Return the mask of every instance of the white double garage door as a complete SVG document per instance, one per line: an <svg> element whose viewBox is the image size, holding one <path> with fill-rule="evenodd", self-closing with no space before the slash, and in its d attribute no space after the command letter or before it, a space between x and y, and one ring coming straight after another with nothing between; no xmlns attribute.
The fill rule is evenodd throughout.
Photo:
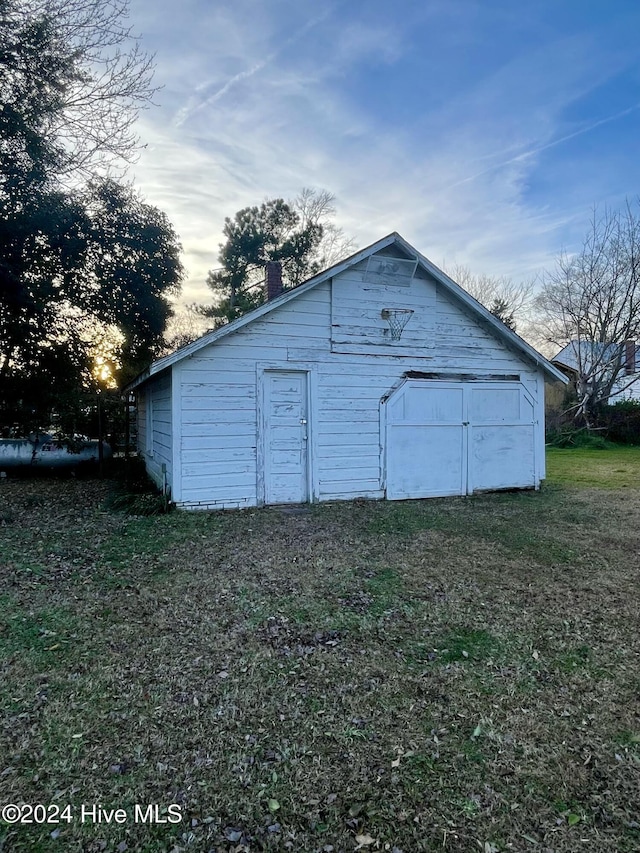
<svg viewBox="0 0 640 853"><path fill-rule="evenodd" d="M536 430L534 401L520 381L483 381L455 382L408 379L386 401L386 497L393 500L467 494L477 491L539 486L539 480L536 474Z"/></svg>

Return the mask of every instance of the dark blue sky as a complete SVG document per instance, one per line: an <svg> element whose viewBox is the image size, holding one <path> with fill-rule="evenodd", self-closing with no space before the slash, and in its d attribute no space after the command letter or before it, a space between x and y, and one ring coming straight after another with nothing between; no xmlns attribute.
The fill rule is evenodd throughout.
<svg viewBox="0 0 640 853"><path fill-rule="evenodd" d="M224 216L270 196L293 197L303 186L322 187L336 194L339 222L362 246L396 229L436 263L458 261L478 272L528 278L552 264L557 251L578 246L594 205L618 206L639 193L638 142L640 135L640 4L633 0L540 0L521 4L506 0L438 0L431 2L360 0L322 4L289 0L237 0L233 2L132 0L131 23L157 57L158 106L144 114L139 128L148 147L136 169L137 182L146 197L167 211L182 236L190 278L186 301L203 295L206 270L215 264Z"/></svg>

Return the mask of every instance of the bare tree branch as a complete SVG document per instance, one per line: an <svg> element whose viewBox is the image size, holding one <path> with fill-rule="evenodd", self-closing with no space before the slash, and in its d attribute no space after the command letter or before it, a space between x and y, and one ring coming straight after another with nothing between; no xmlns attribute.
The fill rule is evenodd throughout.
<svg viewBox="0 0 640 853"><path fill-rule="evenodd" d="M139 39L128 25L129 0L1 0L0 5L2 28L2 55L0 59L0 91L3 107L9 106L21 113L32 132L46 135L48 142L57 152L56 174L72 181L124 171L127 164L135 161L141 146L134 126L141 110L149 106L157 89L152 84L154 58L142 50ZM35 55L28 52L29 38L36 27L42 35L38 42L42 49Z"/></svg>
<svg viewBox="0 0 640 853"><path fill-rule="evenodd" d="M533 282L517 283L507 276L492 276L484 274L473 274L469 267L461 264L448 265L443 266L446 273L480 303L505 322L509 319L511 328L520 330L529 320L529 313L533 303Z"/></svg>
<svg viewBox="0 0 640 853"><path fill-rule="evenodd" d="M617 394L629 389L635 382L635 343L640 334L640 215L628 201L623 211L605 210L600 217L595 208L581 249L574 257L562 252L557 261L555 270L545 276L541 293L536 301L546 340L560 347L567 347L566 358L574 360L571 366L576 372L576 389L579 401L575 416L588 423L596 405L607 401L613 391ZM633 346L633 373L626 379L626 346Z"/></svg>

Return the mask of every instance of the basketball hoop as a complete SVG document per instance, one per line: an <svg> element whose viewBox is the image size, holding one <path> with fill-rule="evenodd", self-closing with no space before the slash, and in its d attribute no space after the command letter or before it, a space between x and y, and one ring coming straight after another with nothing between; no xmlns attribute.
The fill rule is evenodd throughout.
<svg viewBox="0 0 640 853"><path fill-rule="evenodd" d="M400 340L404 329L415 310L411 309L402 308L394 309L388 309L386 308L381 311L381 317L388 322L389 326L391 340L396 341Z"/></svg>

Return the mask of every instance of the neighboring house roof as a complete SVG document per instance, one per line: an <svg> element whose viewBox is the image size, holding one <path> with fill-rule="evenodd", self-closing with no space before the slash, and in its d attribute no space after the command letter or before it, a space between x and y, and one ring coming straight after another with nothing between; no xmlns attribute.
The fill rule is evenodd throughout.
<svg viewBox="0 0 640 853"><path fill-rule="evenodd" d="M381 239L268 302L228 324L203 336L173 353L154 362L123 390L127 393L176 363L195 354L200 350L237 331L260 317L293 300L304 293L382 250L394 245L417 261L418 265L495 332L497 337L542 368L549 378L567 383L566 376L523 339L513 332L461 287L399 235L394 232Z"/></svg>
<svg viewBox="0 0 640 853"><path fill-rule="evenodd" d="M604 370L610 367L617 367L622 364L623 370L627 359L626 343L610 343L572 340L550 361L574 372L581 370L588 372L593 368ZM635 371L639 371L640 359L640 346L635 345L634 362Z"/></svg>

